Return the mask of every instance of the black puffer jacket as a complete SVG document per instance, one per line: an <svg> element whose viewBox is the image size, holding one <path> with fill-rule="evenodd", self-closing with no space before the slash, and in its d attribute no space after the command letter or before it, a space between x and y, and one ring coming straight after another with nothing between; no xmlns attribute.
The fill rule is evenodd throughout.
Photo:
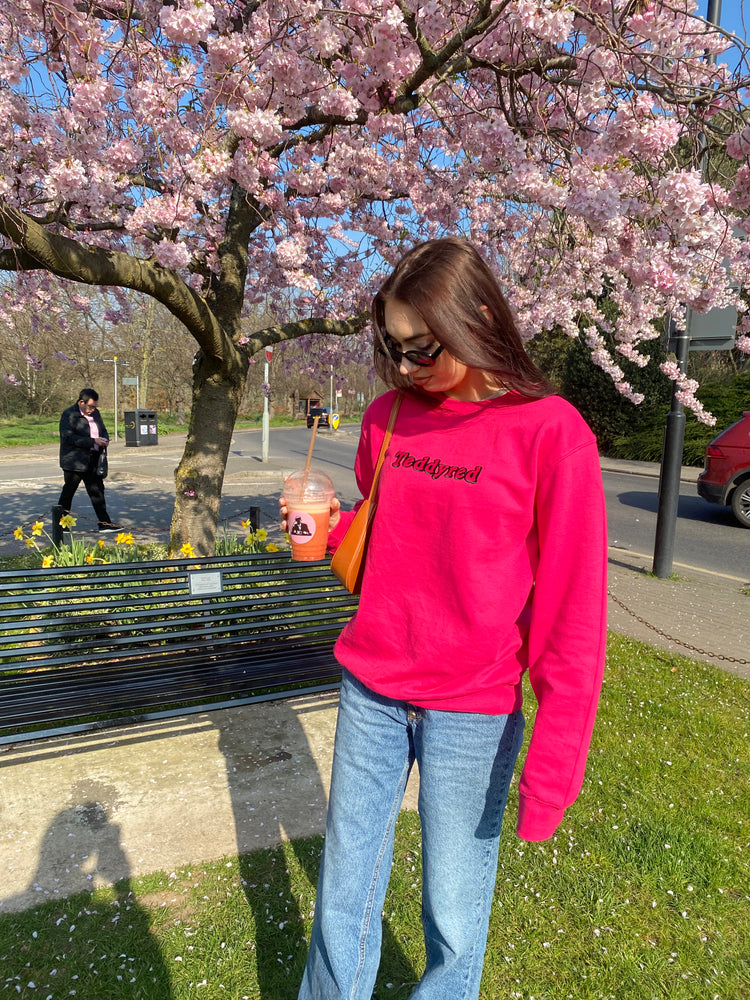
<svg viewBox="0 0 750 1000"><path fill-rule="evenodd" d="M59 426L60 438L60 465L62 469L82 473L87 470L94 443L90 433L88 420L81 413L77 403L64 411L61 417ZM109 437L99 410L95 409L91 415L96 423L100 437L105 438Z"/></svg>

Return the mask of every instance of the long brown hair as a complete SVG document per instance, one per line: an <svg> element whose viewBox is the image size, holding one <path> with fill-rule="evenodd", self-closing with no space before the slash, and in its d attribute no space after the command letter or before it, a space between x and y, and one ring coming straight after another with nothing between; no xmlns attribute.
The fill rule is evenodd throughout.
<svg viewBox="0 0 750 1000"><path fill-rule="evenodd" d="M487 371L503 386L533 398L545 397L555 391L525 350L514 317L494 275L472 244L459 238L448 237L419 244L404 255L371 302L374 331L374 363L378 374L390 387L405 388L411 386L411 378L401 375L385 349L385 303L390 300L405 302L418 312L438 342L455 358L470 367Z"/></svg>

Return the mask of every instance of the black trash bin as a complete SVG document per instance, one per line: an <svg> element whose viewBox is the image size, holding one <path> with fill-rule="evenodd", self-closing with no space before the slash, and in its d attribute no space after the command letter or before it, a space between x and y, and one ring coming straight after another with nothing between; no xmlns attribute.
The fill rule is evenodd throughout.
<svg viewBox="0 0 750 1000"><path fill-rule="evenodd" d="M155 445L158 443L158 430L157 415L155 411L142 409L125 411L124 415L125 435L125 446Z"/></svg>

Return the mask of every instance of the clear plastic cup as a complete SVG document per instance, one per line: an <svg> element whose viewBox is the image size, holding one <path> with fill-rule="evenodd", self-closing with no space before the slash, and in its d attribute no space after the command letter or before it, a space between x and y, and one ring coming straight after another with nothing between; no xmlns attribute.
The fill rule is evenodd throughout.
<svg viewBox="0 0 750 1000"><path fill-rule="evenodd" d="M335 494L335 488L330 478L326 474L312 469L292 473L284 479L284 494L288 511L287 519L292 558L296 561L313 561L322 560L325 556L329 529L331 501Z"/></svg>

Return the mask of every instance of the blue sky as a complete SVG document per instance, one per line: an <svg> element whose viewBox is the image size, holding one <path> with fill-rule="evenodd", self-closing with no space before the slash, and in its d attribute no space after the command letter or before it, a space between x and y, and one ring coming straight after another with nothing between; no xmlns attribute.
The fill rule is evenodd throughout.
<svg viewBox="0 0 750 1000"><path fill-rule="evenodd" d="M731 31L741 37L746 38L750 29L750 0L722 0L721 6L720 23L722 27ZM708 6L708 0L700 0L699 11L703 16L707 16Z"/></svg>

